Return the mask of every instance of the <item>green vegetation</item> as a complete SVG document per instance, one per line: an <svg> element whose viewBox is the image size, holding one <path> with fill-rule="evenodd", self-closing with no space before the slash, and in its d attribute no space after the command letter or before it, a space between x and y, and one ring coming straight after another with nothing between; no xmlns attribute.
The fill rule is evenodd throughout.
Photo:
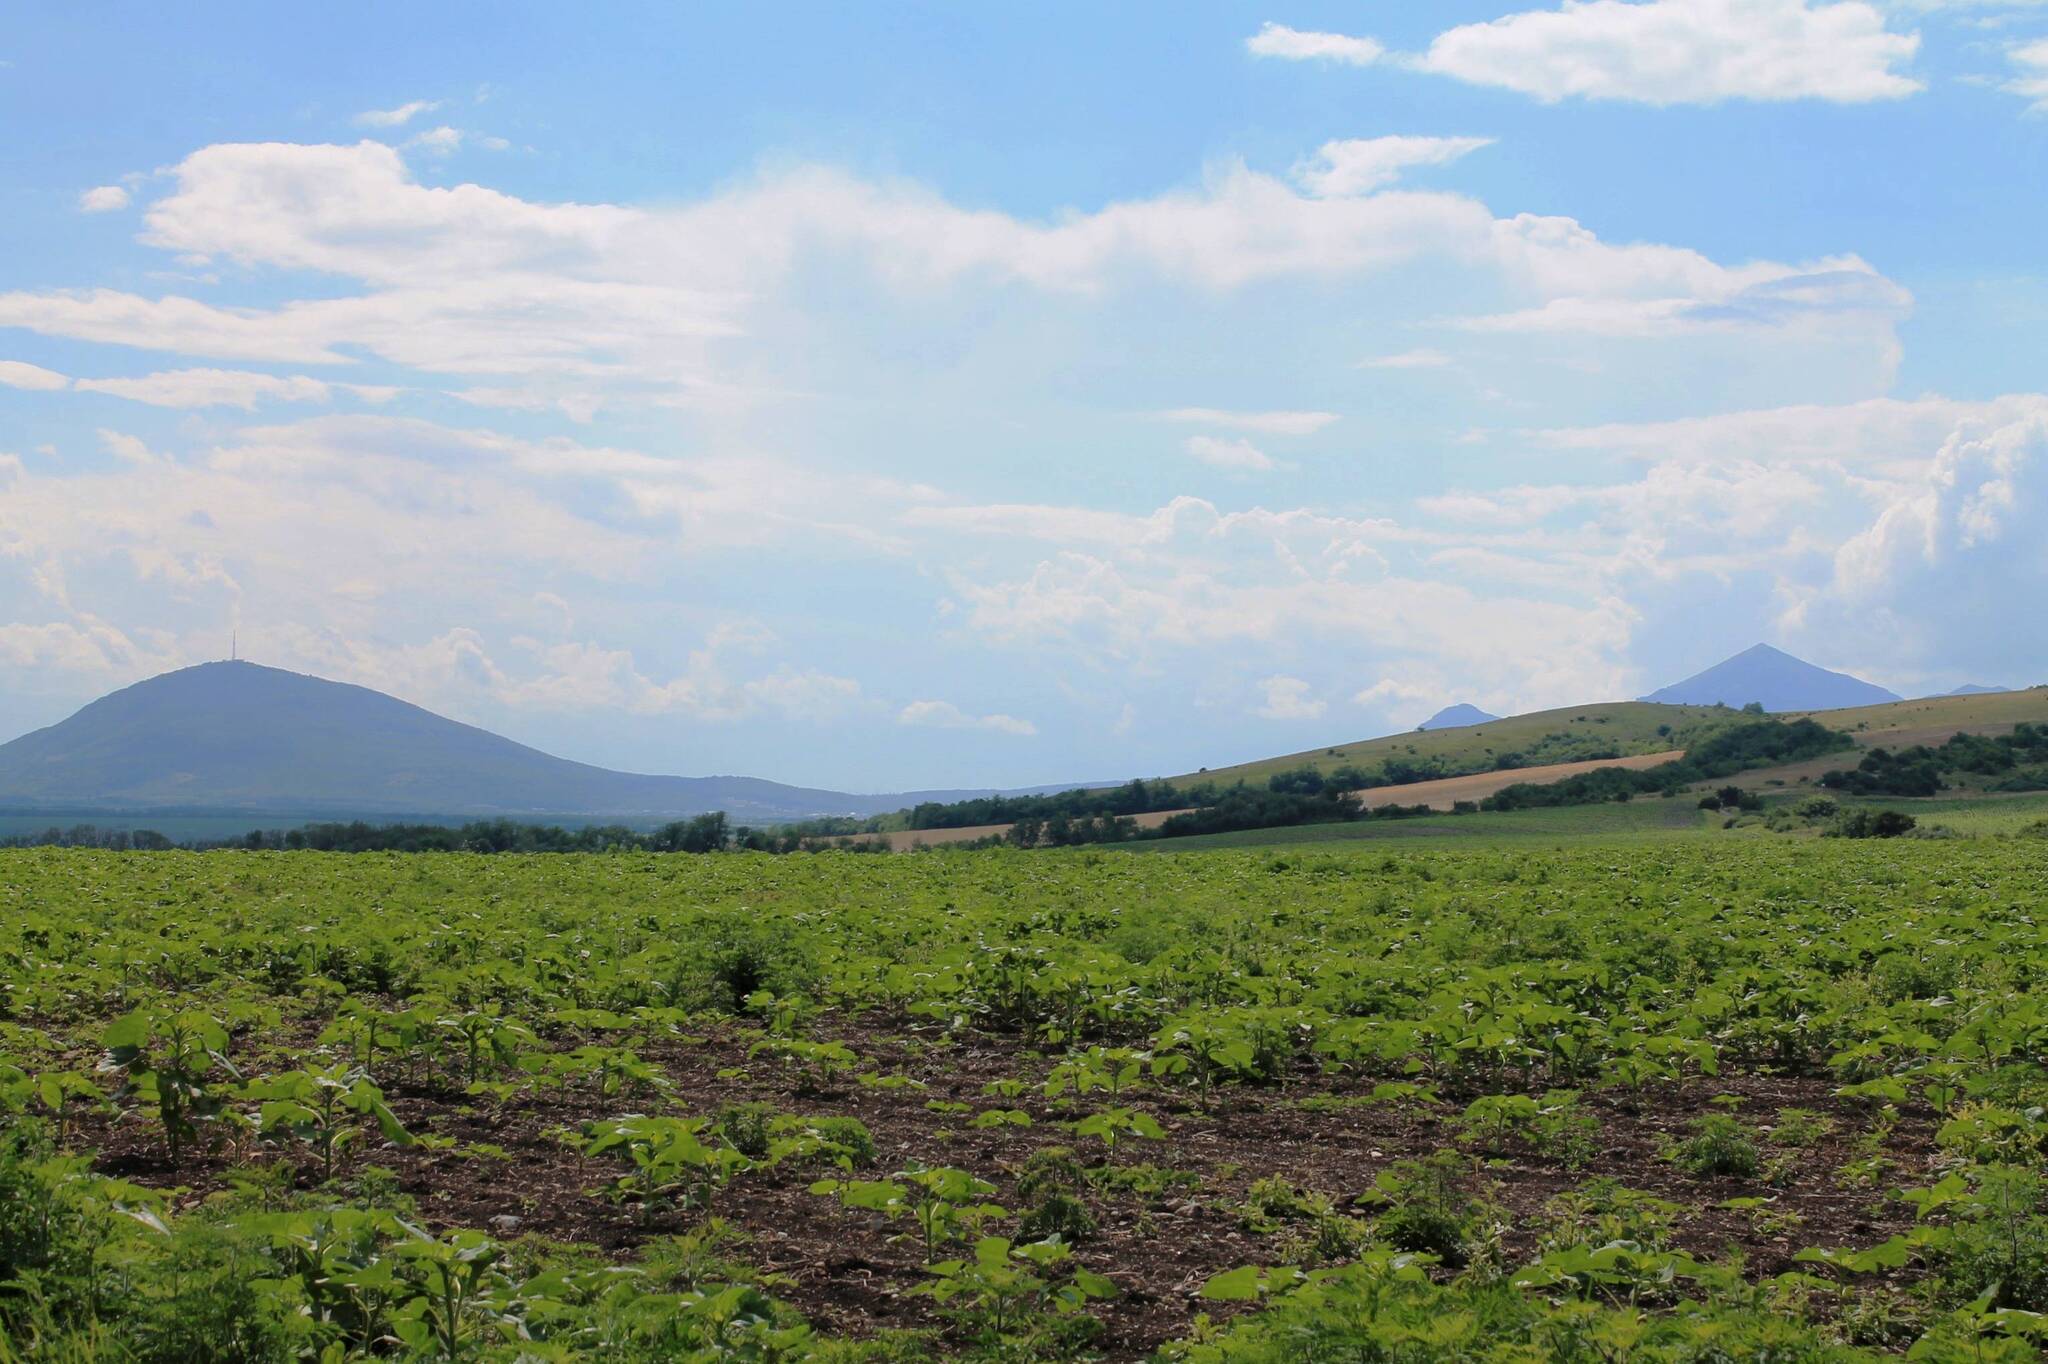
<svg viewBox="0 0 2048 1364"><path fill-rule="evenodd" d="M1957 732L1938 747L1918 745L1896 750L1877 748L1868 751L1854 770L1829 771L1820 779L1823 786L1849 794L1930 797L1946 787L1968 781L1993 791L2027 792L2048 790L2048 727L2021 723L2009 734L1991 736Z"/></svg>
<svg viewBox="0 0 2048 1364"><path fill-rule="evenodd" d="M1158 1360L1809 1361L2034 1359L2048 1304L2048 1073L2039 1062L2048 948L2036 919L2048 839L1854 840L1779 837L1677 799L1633 803L1714 836L1392 845L1161 858L1000 850L923 857L12 852L0 857L0 1328L8 1357L134 1360ZM1604 806L1443 819L1446 825L1611 817Z"/></svg>
<svg viewBox="0 0 2048 1364"><path fill-rule="evenodd" d="M1683 759L1642 770L1603 768L1540 785L1518 783L1482 801L1483 809L1506 810L1631 800L1635 795L1669 795L1701 782L1729 777L1744 771L1797 762L1853 747L1853 740L1808 718L1787 723L1774 720L1750 720L1719 728L1690 747ZM1717 805L1746 799L1743 792L1732 790L1717 797Z"/></svg>

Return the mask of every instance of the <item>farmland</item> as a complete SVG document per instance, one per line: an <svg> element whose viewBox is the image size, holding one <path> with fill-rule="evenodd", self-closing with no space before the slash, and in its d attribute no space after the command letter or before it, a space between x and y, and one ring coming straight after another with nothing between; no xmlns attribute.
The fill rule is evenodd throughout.
<svg viewBox="0 0 2048 1364"><path fill-rule="evenodd" d="M149 1359L232 1334L241 1358L1138 1359L1869 1359L1919 1344L1922 1359L2022 1359L2048 1295L2039 989L2048 945L2036 920L2048 841L2021 839L1848 843L1728 835L1398 849L1385 846L1139 857L1115 852L526 857L22 852L0 855L0 1100L13 1108L0 1158L8 1338L68 1359L95 1337ZM1575 1352L1569 1340L1632 1340L1627 1355Z"/></svg>

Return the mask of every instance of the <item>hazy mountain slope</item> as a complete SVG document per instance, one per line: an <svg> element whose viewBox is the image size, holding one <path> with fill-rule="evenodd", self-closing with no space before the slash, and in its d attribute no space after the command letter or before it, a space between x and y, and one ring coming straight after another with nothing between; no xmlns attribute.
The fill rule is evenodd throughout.
<svg viewBox="0 0 2048 1364"><path fill-rule="evenodd" d="M1897 694L1849 675L1820 668L1762 643L1698 674L1641 698L1652 703L1702 705L1724 704L1738 708L1757 701L1769 712L1816 711L1899 701Z"/></svg>
<svg viewBox="0 0 2048 1364"><path fill-rule="evenodd" d="M317 813L680 815L722 809L741 820L888 812L922 799L956 799L982 791L856 795L733 776L690 778L622 773L555 757L369 689L246 663L210 663L157 677L103 697L56 725L0 745L0 801L12 805L227 808Z"/></svg>
<svg viewBox="0 0 2048 1364"><path fill-rule="evenodd" d="M1491 722L1500 718L1467 703L1456 703L1444 708L1418 726L1419 730L1428 731L1469 726Z"/></svg>

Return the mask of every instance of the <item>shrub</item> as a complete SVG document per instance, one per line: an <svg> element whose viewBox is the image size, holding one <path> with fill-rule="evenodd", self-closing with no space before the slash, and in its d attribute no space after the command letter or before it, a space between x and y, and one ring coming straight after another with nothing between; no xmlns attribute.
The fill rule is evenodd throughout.
<svg viewBox="0 0 2048 1364"><path fill-rule="evenodd" d="M1374 1221L1375 1230L1397 1249L1435 1255L1449 1266L1465 1266L1481 1249L1494 1213L1491 1205L1474 1196L1466 1186L1472 1170L1469 1161L1451 1152L1439 1152L1425 1159L1399 1161L1376 1177L1374 1190L1360 1200L1384 1208Z"/></svg>
<svg viewBox="0 0 2048 1364"><path fill-rule="evenodd" d="M1757 1145L1739 1122L1727 1113L1714 1113L1695 1120L1690 1126L1690 1136L1676 1147L1672 1158L1682 1169L1697 1177L1724 1176L1753 1178L1762 1167Z"/></svg>
<svg viewBox="0 0 2048 1364"><path fill-rule="evenodd" d="M1911 831L1917 826L1917 819L1900 811L1860 809L1843 814L1824 833L1824 837L1858 839L1898 837Z"/></svg>
<svg viewBox="0 0 2048 1364"><path fill-rule="evenodd" d="M1077 1197L1070 1193L1055 1191L1046 1194L1020 1222L1020 1235L1024 1240L1035 1241L1056 1237L1067 1243L1079 1243L1092 1238L1096 1232L1096 1223L1087 1206Z"/></svg>

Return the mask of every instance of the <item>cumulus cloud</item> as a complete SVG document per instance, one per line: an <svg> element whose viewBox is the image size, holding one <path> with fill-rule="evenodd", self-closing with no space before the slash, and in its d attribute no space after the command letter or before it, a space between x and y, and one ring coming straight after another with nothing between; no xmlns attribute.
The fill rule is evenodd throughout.
<svg viewBox="0 0 2048 1364"><path fill-rule="evenodd" d="M1260 30L1246 40L1246 49L1254 55L1292 60L1311 60L1365 67L1377 61L1386 53L1384 47L1372 38L1326 32L1302 31L1269 21L1263 24Z"/></svg>
<svg viewBox="0 0 2048 1364"><path fill-rule="evenodd" d="M903 707L897 717L899 725L945 729L981 729L1021 737L1034 736L1038 730L1031 722L1001 713L972 715L950 702L939 700L916 700Z"/></svg>
<svg viewBox="0 0 2048 1364"><path fill-rule="evenodd" d="M353 121L357 126L386 129L402 127L421 114L439 109L444 101L436 100L414 100L386 110L368 110L356 115Z"/></svg>
<svg viewBox="0 0 2048 1364"><path fill-rule="evenodd" d="M1265 719L1286 721L1317 719L1327 709L1325 701L1312 696L1310 684L1302 679L1281 675L1265 677L1259 684L1264 699L1254 712Z"/></svg>
<svg viewBox="0 0 2048 1364"><path fill-rule="evenodd" d="M119 185L106 185L90 189L81 194L78 203L79 210L86 213L102 213L119 211L127 208L130 203L130 196L127 189Z"/></svg>
<svg viewBox="0 0 2048 1364"><path fill-rule="evenodd" d="M67 387L70 381L65 375L26 362L0 360L0 386L36 391L58 390Z"/></svg>
<svg viewBox="0 0 2048 1364"><path fill-rule="evenodd" d="M1395 182L1407 168L1446 164L1492 144L1494 139L1482 137L1388 136L1366 139L1335 140L1324 143L1313 157L1294 167L1294 178L1308 193L1320 198L1348 197L1375 192Z"/></svg>
<svg viewBox="0 0 2048 1364"><path fill-rule="evenodd" d="M1810 99L1852 103L1901 98L1925 87L1901 71L1918 52L1918 35L1889 31L1882 10L1861 0L1564 0L1558 9L1529 11L1446 30L1412 64L1419 69L1474 83L1513 90L1550 102L1574 97L1620 100L1656 105L1709 104L1732 99L1767 101Z"/></svg>
<svg viewBox="0 0 2048 1364"><path fill-rule="evenodd" d="M1190 436L1185 443L1186 452L1197 460L1212 467L1239 472L1263 472L1273 470L1276 462L1247 440L1203 435Z"/></svg>
<svg viewBox="0 0 2048 1364"><path fill-rule="evenodd" d="M1792 638L1818 640L1852 660L1923 666L1929 672L1952 672L1961 664L2041 680L2038 635L2015 628L2014 602L1992 584L2033 584L2048 580L2048 399L2040 410L1999 422L1967 420L1945 441L1918 478L1885 487L1873 516L1833 553L1830 576L1815 585L1788 584L1782 625Z"/></svg>

